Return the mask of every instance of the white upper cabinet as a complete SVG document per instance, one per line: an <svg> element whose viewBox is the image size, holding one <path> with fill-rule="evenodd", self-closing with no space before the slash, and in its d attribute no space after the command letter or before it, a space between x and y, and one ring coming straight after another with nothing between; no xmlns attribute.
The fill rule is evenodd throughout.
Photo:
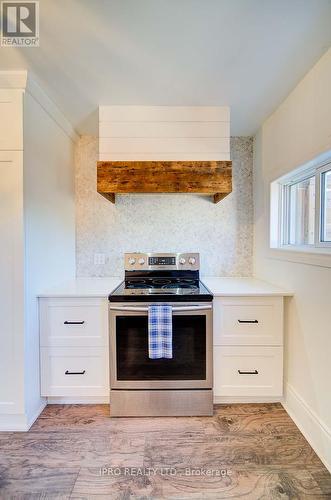
<svg viewBox="0 0 331 500"><path fill-rule="evenodd" d="M23 91L15 89L0 89L0 150L23 150Z"/></svg>

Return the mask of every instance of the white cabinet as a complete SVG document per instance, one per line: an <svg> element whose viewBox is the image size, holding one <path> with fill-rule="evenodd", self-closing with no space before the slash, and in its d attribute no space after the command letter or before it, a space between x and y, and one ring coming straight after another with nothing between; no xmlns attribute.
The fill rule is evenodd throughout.
<svg viewBox="0 0 331 500"><path fill-rule="evenodd" d="M83 298L74 297L70 298L39 298L40 321L41 371L41 395L48 397L109 397L109 365L108 342L108 304L106 298Z"/></svg>
<svg viewBox="0 0 331 500"><path fill-rule="evenodd" d="M23 184L23 153L18 151L0 151L0 233L1 237L0 252L0 392L0 419L3 414L12 414L19 411L24 380L18 374L24 360L22 332L24 325L24 282L23 275L24 257L23 234L23 202L22 198Z"/></svg>
<svg viewBox="0 0 331 500"><path fill-rule="evenodd" d="M0 114L1 118L0 123L0 150L23 150L23 123L22 119L23 107L23 90L7 89L0 89Z"/></svg>
<svg viewBox="0 0 331 500"><path fill-rule="evenodd" d="M108 373L108 349L101 347L41 347L41 364L42 368L41 373L41 396L65 397L63 396L79 397L92 396L109 396L108 382L109 378Z"/></svg>
<svg viewBox="0 0 331 500"><path fill-rule="evenodd" d="M106 300L91 298L44 298L40 300L40 346L67 346L71 347L98 346L108 346L108 312Z"/></svg>
<svg viewBox="0 0 331 500"><path fill-rule="evenodd" d="M230 397L253 397L273 396L277 397L282 395L282 347L278 347L238 346L234 347L226 346L214 346L214 362L215 394Z"/></svg>
<svg viewBox="0 0 331 500"><path fill-rule="evenodd" d="M283 373L283 297L276 296L254 297L216 297L214 302L214 394L216 402L239 400L258 401L278 400L282 397ZM102 397L106 402L109 397L109 353L108 302L106 298L81 297L41 297L39 301L41 369L41 395L51 398L93 398Z"/></svg>
<svg viewBox="0 0 331 500"><path fill-rule="evenodd" d="M0 232L1 236L0 255L0 380L5 382L0 384L0 430L27 430L46 403L40 396L39 330L37 300L39 290L68 280L75 275L74 176L73 159L74 145L69 135L67 121L38 85L34 84L25 71L0 71Z"/></svg>
<svg viewBox="0 0 331 500"><path fill-rule="evenodd" d="M217 298L214 299L214 345L282 345L283 305L283 297L245 297Z"/></svg>
<svg viewBox="0 0 331 500"><path fill-rule="evenodd" d="M271 398L276 400L282 398L283 388L283 297L275 296L244 297L214 297L214 396L216 402L239 400L265 401Z"/></svg>

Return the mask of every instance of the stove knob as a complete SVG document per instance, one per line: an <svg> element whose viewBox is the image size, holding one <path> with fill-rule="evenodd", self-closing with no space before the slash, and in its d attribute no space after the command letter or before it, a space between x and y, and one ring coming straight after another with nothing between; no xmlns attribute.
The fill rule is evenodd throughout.
<svg viewBox="0 0 331 500"><path fill-rule="evenodd" d="M194 257L190 257L189 260L189 264L194 265L196 263L196 259Z"/></svg>
<svg viewBox="0 0 331 500"><path fill-rule="evenodd" d="M130 265L134 265L136 261L136 259L132 257L130 258L129 259L129 263Z"/></svg>
<svg viewBox="0 0 331 500"><path fill-rule="evenodd" d="M182 265L184 265L186 262L185 257L184 259L183 257L179 259L179 263Z"/></svg>
<svg viewBox="0 0 331 500"><path fill-rule="evenodd" d="M139 258L138 262L139 262L140 265L143 265L145 263L145 259L143 258Z"/></svg>

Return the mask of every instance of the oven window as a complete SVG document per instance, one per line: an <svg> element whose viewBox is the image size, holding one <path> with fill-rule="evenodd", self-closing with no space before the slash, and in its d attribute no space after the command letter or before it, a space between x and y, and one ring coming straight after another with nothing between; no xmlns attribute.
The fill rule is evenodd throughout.
<svg viewBox="0 0 331 500"><path fill-rule="evenodd" d="M149 359L148 354L148 318L144 316L116 316L116 345L117 367L117 379L122 381L157 380L206 380L206 319L205 315L175 315L173 319L173 359Z"/></svg>

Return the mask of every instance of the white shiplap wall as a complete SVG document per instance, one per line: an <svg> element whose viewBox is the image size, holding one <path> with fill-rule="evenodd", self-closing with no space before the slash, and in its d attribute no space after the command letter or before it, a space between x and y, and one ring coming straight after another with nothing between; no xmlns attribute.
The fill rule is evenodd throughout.
<svg viewBox="0 0 331 500"><path fill-rule="evenodd" d="M230 160L230 107L210 106L187 107L155 106L99 106L99 160L127 161L138 160Z"/></svg>

